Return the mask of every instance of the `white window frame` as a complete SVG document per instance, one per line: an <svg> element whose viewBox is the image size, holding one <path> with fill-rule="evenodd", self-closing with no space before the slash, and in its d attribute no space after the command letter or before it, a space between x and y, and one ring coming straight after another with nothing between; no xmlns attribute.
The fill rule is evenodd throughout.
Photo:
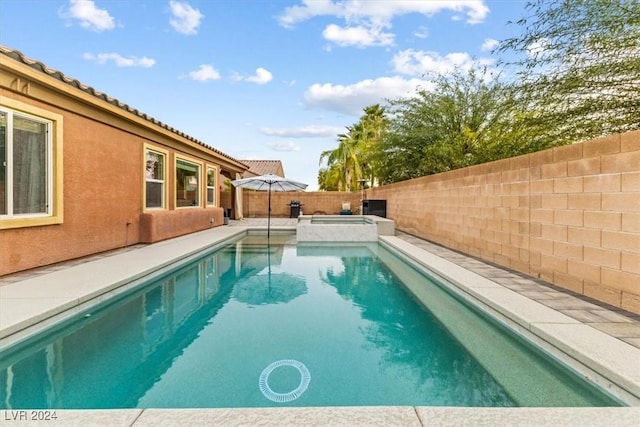
<svg viewBox="0 0 640 427"><path fill-rule="evenodd" d="M219 177L218 176L218 168L210 165L207 165L206 169L205 180L205 186L206 206L211 207L215 207L217 203L217 185ZM213 171L214 177L214 185L212 186L209 185L209 181L208 179L210 171ZM209 190L213 190L213 200L209 202L208 194L209 196Z"/></svg>
<svg viewBox="0 0 640 427"><path fill-rule="evenodd" d="M0 215L0 218L7 221L34 218L43 218L52 217L54 212L53 195L54 170L53 163L53 121L48 119L24 112L0 106L0 111L7 115L6 167L5 196L7 203L7 213ZM14 204L13 195L13 169L14 165L13 158L13 122L16 115L35 122L46 125L46 170L45 174L46 184L46 211L42 212L21 214L15 214L13 211Z"/></svg>
<svg viewBox="0 0 640 427"><path fill-rule="evenodd" d="M150 210L167 210L167 187L168 165L169 157L167 151L145 144L144 149L144 153L143 157L144 161L143 167L144 173L143 206L145 211ZM163 168L163 175L164 179L160 180L147 178L147 168L146 170L147 155L149 152L164 157ZM160 207L147 207L147 182L159 183L162 183L162 202Z"/></svg>

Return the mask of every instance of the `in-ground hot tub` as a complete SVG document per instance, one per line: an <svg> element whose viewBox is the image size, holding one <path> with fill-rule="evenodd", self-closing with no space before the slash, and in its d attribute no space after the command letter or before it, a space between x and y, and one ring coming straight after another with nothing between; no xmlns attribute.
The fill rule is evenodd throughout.
<svg viewBox="0 0 640 427"><path fill-rule="evenodd" d="M394 221L374 215L358 215L354 216L338 215L312 215L310 216L300 216L297 228L297 242L304 242L378 242L378 235L394 235Z"/></svg>

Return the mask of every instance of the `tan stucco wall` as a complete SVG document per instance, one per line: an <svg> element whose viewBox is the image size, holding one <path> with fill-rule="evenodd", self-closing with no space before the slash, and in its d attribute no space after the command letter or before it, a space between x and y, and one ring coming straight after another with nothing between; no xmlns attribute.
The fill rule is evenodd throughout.
<svg viewBox="0 0 640 427"><path fill-rule="evenodd" d="M446 246L548 281L562 287L640 314L640 130L518 157L411 180L366 191L369 199L387 199L387 216L396 221L396 228Z"/></svg>
<svg viewBox="0 0 640 427"><path fill-rule="evenodd" d="M1 92L5 96L60 114L64 117L64 146L63 150L64 174L64 223L55 225L0 230L0 245L3 255L0 260L0 275L123 246L138 241L137 216L140 210L141 180L130 172L140 170L142 152L137 143L126 135L120 135L113 129L98 123L86 121L76 114L22 97Z"/></svg>
<svg viewBox="0 0 640 427"><path fill-rule="evenodd" d="M175 209L174 188L175 173L173 167L175 156L180 155L220 169L217 154L168 130L133 116L129 119L126 112L104 110L101 105L91 105L93 99L79 100L31 81L24 94L9 89L12 85L11 75L2 70L0 82L0 97L4 100L11 100L61 115L63 123L62 143L64 218L61 224L35 226L5 227L0 232L0 275L33 268L126 246L140 242L151 242L222 225L222 207L207 207ZM143 207L144 163L144 145L159 148L167 153L167 210L147 211L142 222ZM234 167L231 160L221 159L229 167ZM205 192L203 186L202 197L204 205ZM113 109L110 103L104 109Z"/></svg>
<svg viewBox="0 0 640 427"><path fill-rule="evenodd" d="M90 120L78 114L28 100L22 100L62 114L64 118L64 219L63 224L0 230L0 275L76 258L141 242L152 242L216 226L222 225L222 208L191 208L151 212L145 215L145 221L141 223L143 183L143 146L145 142L167 149L162 145L99 122ZM173 208L173 188L169 178L169 208ZM168 162L172 164L175 150L170 149Z"/></svg>
<svg viewBox="0 0 640 427"><path fill-rule="evenodd" d="M176 211L164 211L144 213L140 216L140 241L144 243L151 243L186 234L196 231L218 226L223 225L223 210L220 208L209 208L205 209L199 208L189 208Z"/></svg>

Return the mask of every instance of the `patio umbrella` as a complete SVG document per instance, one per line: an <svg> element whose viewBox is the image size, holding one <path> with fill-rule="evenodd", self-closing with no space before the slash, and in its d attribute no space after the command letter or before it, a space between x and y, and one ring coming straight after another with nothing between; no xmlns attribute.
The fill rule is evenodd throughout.
<svg viewBox="0 0 640 427"><path fill-rule="evenodd" d="M263 175L252 177L231 181L231 184L235 187L241 187L261 191L269 191L268 202L268 238L270 234L271 195L271 191L300 191L306 189L307 185L293 180L272 174L266 174L268 175Z"/></svg>

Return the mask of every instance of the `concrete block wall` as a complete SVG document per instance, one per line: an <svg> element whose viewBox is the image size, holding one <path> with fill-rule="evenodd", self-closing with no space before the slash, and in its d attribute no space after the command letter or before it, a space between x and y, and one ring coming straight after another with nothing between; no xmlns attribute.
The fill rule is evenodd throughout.
<svg viewBox="0 0 640 427"><path fill-rule="evenodd" d="M339 214L342 207L342 202L350 202L353 213L359 213L361 196L361 192L271 192L271 213L272 217L290 217L290 201L295 200L301 201L302 207L303 214ZM245 218L258 217L266 217L268 206L268 193L263 191L243 191L243 214Z"/></svg>
<svg viewBox="0 0 640 427"><path fill-rule="evenodd" d="M446 246L548 281L562 287L640 314L640 131L634 131L440 174L423 177L378 188L367 190L366 199L387 199L387 216L396 221L396 228Z"/></svg>

